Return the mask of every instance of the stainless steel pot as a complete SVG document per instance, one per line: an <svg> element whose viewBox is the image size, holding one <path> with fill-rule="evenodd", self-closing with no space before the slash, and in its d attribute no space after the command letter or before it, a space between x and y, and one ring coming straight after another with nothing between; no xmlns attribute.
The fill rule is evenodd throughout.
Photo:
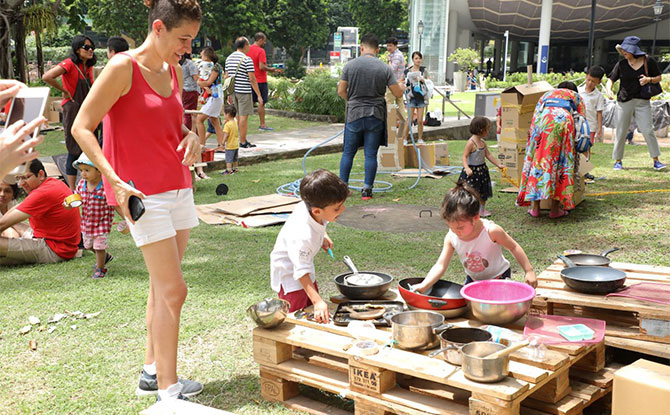
<svg viewBox="0 0 670 415"><path fill-rule="evenodd" d="M461 348L462 358L462 367L465 377L476 382L491 383L501 381L508 375L509 356L507 355L497 358L492 359L484 357L506 348L504 345L493 342L474 342L466 345Z"/></svg>
<svg viewBox="0 0 670 415"><path fill-rule="evenodd" d="M467 327L451 327L440 334L441 349L440 349L429 354L430 358L442 353L446 361L451 364L459 366L462 364L462 357L461 348L468 343L479 341L491 341L492 337L491 333L484 329Z"/></svg>
<svg viewBox="0 0 670 415"><path fill-rule="evenodd" d="M439 342L438 333L452 326L449 324L444 324L444 316L435 312L429 311L406 311L394 315L390 319L392 327L393 339L401 349L416 351L430 349L438 346Z"/></svg>

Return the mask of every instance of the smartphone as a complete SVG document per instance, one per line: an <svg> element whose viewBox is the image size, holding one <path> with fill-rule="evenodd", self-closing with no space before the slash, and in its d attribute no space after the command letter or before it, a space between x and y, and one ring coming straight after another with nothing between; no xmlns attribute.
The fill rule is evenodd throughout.
<svg viewBox="0 0 670 415"><path fill-rule="evenodd" d="M135 196L130 196L128 202L129 209L131 216L134 221L138 221L145 212L145 207L142 201L139 197ZM129 185L135 188L135 186L132 180L128 180Z"/></svg>
<svg viewBox="0 0 670 415"><path fill-rule="evenodd" d="M21 88L18 93L12 100L5 125L5 129L18 121L22 120L28 123L39 117L44 113L50 90L46 87L35 87L31 88ZM25 163L18 166L8 174L12 175L20 174L25 171ZM33 138L37 137L39 133L39 126L30 136Z"/></svg>

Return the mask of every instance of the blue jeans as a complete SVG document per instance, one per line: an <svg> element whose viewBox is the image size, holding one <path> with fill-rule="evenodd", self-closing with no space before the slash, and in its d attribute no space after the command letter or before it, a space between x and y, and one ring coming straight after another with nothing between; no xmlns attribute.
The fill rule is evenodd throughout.
<svg viewBox="0 0 670 415"><path fill-rule="evenodd" d="M384 130L385 126L383 121L373 116L368 116L346 123L345 127L343 151L340 166L340 178L346 183L348 183L353 161L359 147L363 146L365 159L364 164L365 175L364 184L364 188L372 188L375 179L377 168L377 156L378 150L384 138Z"/></svg>

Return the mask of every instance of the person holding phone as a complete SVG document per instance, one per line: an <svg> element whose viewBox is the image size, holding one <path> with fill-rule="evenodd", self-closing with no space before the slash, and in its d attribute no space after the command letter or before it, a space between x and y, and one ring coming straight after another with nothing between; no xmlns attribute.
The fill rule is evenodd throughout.
<svg viewBox="0 0 670 415"><path fill-rule="evenodd" d="M62 108L63 112L63 125L65 137L65 142L68 154L66 165L66 177L68 186L74 191L76 184L77 171L72 164L77 160L82 151L71 132L73 122L94 81L93 68L96 62L96 57L94 53L95 47L93 42L88 36L78 35L72 39L70 56L45 73L42 78L44 82L63 92ZM61 77L62 85L56 80Z"/></svg>
<svg viewBox="0 0 670 415"><path fill-rule="evenodd" d="M191 52L191 43L198 33L202 14L198 2L194 0L143 0L149 8L149 33L143 44L136 49L115 55L104 68L83 104L74 122L72 133L84 152L103 175L103 184L109 204L120 206L136 244L140 248L149 273L149 292L147 306L147 346L144 365L136 391L138 395L158 394L159 400L183 399L202 391L202 384L177 377L177 354L180 314L188 291L180 267L191 229L199 224L195 211L189 165L196 161L201 148L198 136L182 125L182 72L178 62L183 54ZM132 196L142 200L146 210L138 220L133 220L129 206ZM94 132L103 117L104 150L100 148Z"/></svg>

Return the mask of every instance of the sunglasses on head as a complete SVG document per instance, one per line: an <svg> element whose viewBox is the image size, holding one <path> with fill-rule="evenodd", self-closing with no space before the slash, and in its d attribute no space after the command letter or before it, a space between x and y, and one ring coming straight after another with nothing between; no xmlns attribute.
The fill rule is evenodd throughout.
<svg viewBox="0 0 670 415"><path fill-rule="evenodd" d="M95 47L91 45L86 44L81 47L81 48L87 51L90 50L95 50Z"/></svg>

